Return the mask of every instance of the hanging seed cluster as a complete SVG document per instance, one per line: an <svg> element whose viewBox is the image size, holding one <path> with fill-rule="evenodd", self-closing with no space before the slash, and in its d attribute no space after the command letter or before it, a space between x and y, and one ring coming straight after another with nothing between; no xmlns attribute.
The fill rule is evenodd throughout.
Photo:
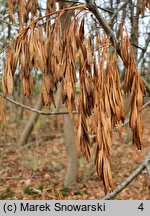
<svg viewBox="0 0 150 216"><path fill-rule="evenodd" d="M121 55L126 67L126 72L124 82L124 92L126 93L130 92L130 106L131 108L130 119L129 123L131 128L133 132L133 144L135 144L139 150L141 150L142 140L143 129L142 112L143 97L142 96L145 91L145 87L141 79L136 63L131 45L129 39L127 31L123 37L123 32L121 27Z"/></svg>
<svg viewBox="0 0 150 216"><path fill-rule="evenodd" d="M70 116L72 117L72 110L75 109L78 111L76 122L77 133L78 151L79 156L85 156L88 161L91 155L90 151L91 145L89 134L89 128L92 120L92 129L96 136L96 145L95 162L98 174L101 178L107 192L113 187L110 164L110 154L112 142L112 138L114 126L118 126L119 134L122 132L121 125L125 118L124 104L123 100L119 74L117 66L117 55L114 49L112 49L110 40L105 34L101 35L97 34L96 38L93 42L91 36L85 37L84 27L85 27L84 19L81 21L76 18L71 20L66 29L62 31L62 26L58 15L53 24L47 23L45 34L42 26L37 28L36 27L38 20L33 22L26 28L22 30L12 45L7 48L6 53L6 61L4 65L4 71L2 81L3 92L6 96L7 93L11 94L13 90L13 77L17 67L19 64L20 77L23 82L24 95L29 96L32 92L33 81L32 74L32 68L40 69L43 75L41 93L43 104L49 106L53 103L55 106L54 94L54 90L58 82L62 82L62 101L67 105ZM122 58L126 67L126 72L124 84L124 89L125 93L130 93L130 103L131 109L130 122L130 126L133 132L133 143L136 144L137 148L141 150L142 138L142 132L143 128L141 111L142 107L142 94L145 89L139 74L134 57L127 32L125 35L121 27L121 41L120 46ZM75 84L77 80L77 71L79 71L79 80L80 84L79 95L76 97Z"/></svg>
<svg viewBox="0 0 150 216"><path fill-rule="evenodd" d="M37 11L38 5L38 0L9 0L9 5L8 3L9 9L9 13L11 21L14 22L15 18L14 13L15 9L17 9L20 23L20 28L22 28L23 24L27 22L29 18L29 14L31 13L32 20L34 16L35 17Z"/></svg>

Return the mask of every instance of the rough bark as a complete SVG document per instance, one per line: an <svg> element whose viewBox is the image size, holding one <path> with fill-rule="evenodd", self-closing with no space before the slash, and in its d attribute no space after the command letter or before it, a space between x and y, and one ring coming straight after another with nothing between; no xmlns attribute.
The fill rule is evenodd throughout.
<svg viewBox="0 0 150 216"><path fill-rule="evenodd" d="M68 160L66 173L64 181L64 187L66 187L68 188L72 186L77 182L78 168L78 160L76 150L75 136L74 129L74 121L70 119L71 118L67 115L65 115L64 118L64 129L65 141L66 149L68 157Z"/></svg>

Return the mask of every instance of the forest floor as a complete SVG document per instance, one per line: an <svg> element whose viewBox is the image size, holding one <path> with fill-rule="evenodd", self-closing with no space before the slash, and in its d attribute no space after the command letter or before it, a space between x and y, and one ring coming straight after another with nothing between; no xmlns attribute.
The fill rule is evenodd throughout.
<svg viewBox="0 0 150 216"><path fill-rule="evenodd" d="M5 126L0 129L0 199L62 199L100 199L105 195L103 185L93 168L92 167L93 172L90 171L88 162L84 159L79 159L80 165L78 180L78 183L73 188L69 189L63 187L63 182L67 164L67 157L64 144L63 125L63 116L57 117L50 117L40 116L40 117L30 138L27 145L22 147L17 144L20 136L27 121L29 120L31 113L25 110L24 113L23 120L17 117L20 107L16 112L7 114L7 122ZM144 110L144 125L143 148L140 152L136 150L135 146L126 142L125 137L128 129L123 129L123 135L121 139L115 131L114 135L111 159L111 166L114 184L115 187L125 180L139 165L150 150L150 106ZM141 174L134 179L115 199L150 199L150 189L146 169ZM59 121L58 128L54 127L54 119Z"/></svg>

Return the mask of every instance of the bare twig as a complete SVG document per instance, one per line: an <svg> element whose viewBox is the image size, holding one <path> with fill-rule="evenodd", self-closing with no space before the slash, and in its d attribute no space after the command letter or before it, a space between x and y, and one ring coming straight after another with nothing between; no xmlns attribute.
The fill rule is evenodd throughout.
<svg viewBox="0 0 150 216"><path fill-rule="evenodd" d="M149 33L145 43L145 47L143 49L139 58L137 62L139 64L142 58L143 58L146 51L150 42L150 33Z"/></svg>
<svg viewBox="0 0 150 216"><path fill-rule="evenodd" d="M141 47L136 44L132 42L131 41L131 45L132 45L137 48L142 50L142 52L143 52L147 51L142 47Z"/></svg>
<svg viewBox="0 0 150 216"><path fill-rule="evenodd" d="M135 178L146 168L148 163L150 163L150 151L147 156L146 156L144 160L132 174L123 182L113 191L108 194L104 197L103 196L102 200L108 200L112 199L118 194L131 182L132 182L134 178Z"/></svg>
<svg viewBox="0 0 150 216"><path fill-rule="evenodd" d="M147 93L148 91L149 97L150 95L150 87L148 83L147 82L143 76L142 79L145 86Z"/></svg>
<svg viewBox="0 0 150 216"><path fill-rule="evenodd" d="M66 110L66 112L44 112L30 107L22 104L14 100L9 98L10 97L6 97L1 93L0 92L0 96L4 98L6 100L16 105L32 112L35 112L42 115L54 115L52 116L56 115L60 115L69 114ZM78 112L74 111L71 113L75 114Z"/></svg>
<svg viewBox="0 0 150 216"><path fill-rule="evenodd" d="M145 160L145 164L149 178L150 180L150 153L149 153Z"/></svg>
<svg viewBox="0 0 150 216"><path fill-rule="evenodd" d="M129 1L130 0L126 0L117 10L111 18L110 23L111 25L114 21L114 20L119 12L121 10L126 6Z"/></svg>
<svg viewBox="0 0 150 216"><path fill-rule="evenodd" d="M111 14L113 14L115 13L111 10L104 8L101 7L97 5L98 8L102 10Z"/></svg>
<svg viewBox="0 0 150 216"><path fill-rule="evenodd" d="M106 21L101 15L99 11L97 6L90 0L86 0L87 4L87 6L92 13L94 14L98 21L105 31L108 36L112 38L110 39L113 39L113 43L115 43L112 45L116 46L117 50L118 49L118 45L119 45L118 41L113 31L107 23Z"/></svg>

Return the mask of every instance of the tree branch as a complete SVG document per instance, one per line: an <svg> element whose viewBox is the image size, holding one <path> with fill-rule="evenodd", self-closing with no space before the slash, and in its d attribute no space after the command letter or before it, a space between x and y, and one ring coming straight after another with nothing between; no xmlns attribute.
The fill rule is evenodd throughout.
<svg viewBox="0 0 150 216"><path fill-rule="evenodd" d="M97 6L90 0L86 0L88 9L94 14L98 21L105 31L108 36L113 40L113 45L117 47L117 51L119 47L117 46L119 45L118 40L117 40L115 35L113 31L107 23L106 21L101 15L99 11Z"/></svg>
<svg viewBox="0 0 150 216"><path fill-rule="evenodd" d="M145 46L142 51L140 56L137 62L139 64L145 53L147 49L150 42L150 33L149 33L147 38L146 41Z"/></svg>
<svg viewBox="0 0 150 216"><path fill-rule="evenodd" d="M130 0L126 0L117 10L111 18L110 23L111 25L114 21L114 20L119 12L121 10L126 6L129 1Z"/></svg>
<svg viewBox="0 0 150 216"><path fill-rule="evenodd" d="M131 45L132 45L137 48L142 50L142 52L143 52L147 51L142 47L141 47L136 44L132 42L131 41Z"/></svg>
<svg viewBox="0 0 150 216"><path fill-rule="evenodd" d="M148 83L146 81L144 77L142 77L143 82L145 86L147 93L148 91L149 97L150 95L150 87Z"/></svg>
<svg viewBox="0 0 150 216"><path fill-rule="evenodd" d="M146 156L144 160L134 172L123 182L112 192L111 192L101 199L104 200L109 200L113 198L125 188L129 183L133 181L133 179L137 177L147 166L148 163L150 163L150 151L147 156ZM148 167L150 168L150 166ZM148 170L150 171L150 169Z"/></svg>
<svg viewBox="0 0 150 216"><path fill-rule="evenodd" d="M145 164L149 178L150 180L150 153L149 153L145 160Z"/></svg>
<svg viewBox="0 0 150 216"><path fill-rule="evenodd" d="M10 102L11 102L11 103L23 108L32 112L33 112L43 115L54 115L52 116L57 115L62 115L69 114L69 112L65 111L67 112L44 112L30 107L22 104L16 101L13 101L15 100L8 98L10 97L5 97L1 92L0 95L2 97L6 100ZM71 113L75 114L78 112L74 111Z"/></svg>
<svg viewBox="0 0 150 216"><path fill-rule="evenodd" d="M115 13L111 10L104 8L101 7L97 5L98 8L102 10L111 14L113 14Z"/></svg>

